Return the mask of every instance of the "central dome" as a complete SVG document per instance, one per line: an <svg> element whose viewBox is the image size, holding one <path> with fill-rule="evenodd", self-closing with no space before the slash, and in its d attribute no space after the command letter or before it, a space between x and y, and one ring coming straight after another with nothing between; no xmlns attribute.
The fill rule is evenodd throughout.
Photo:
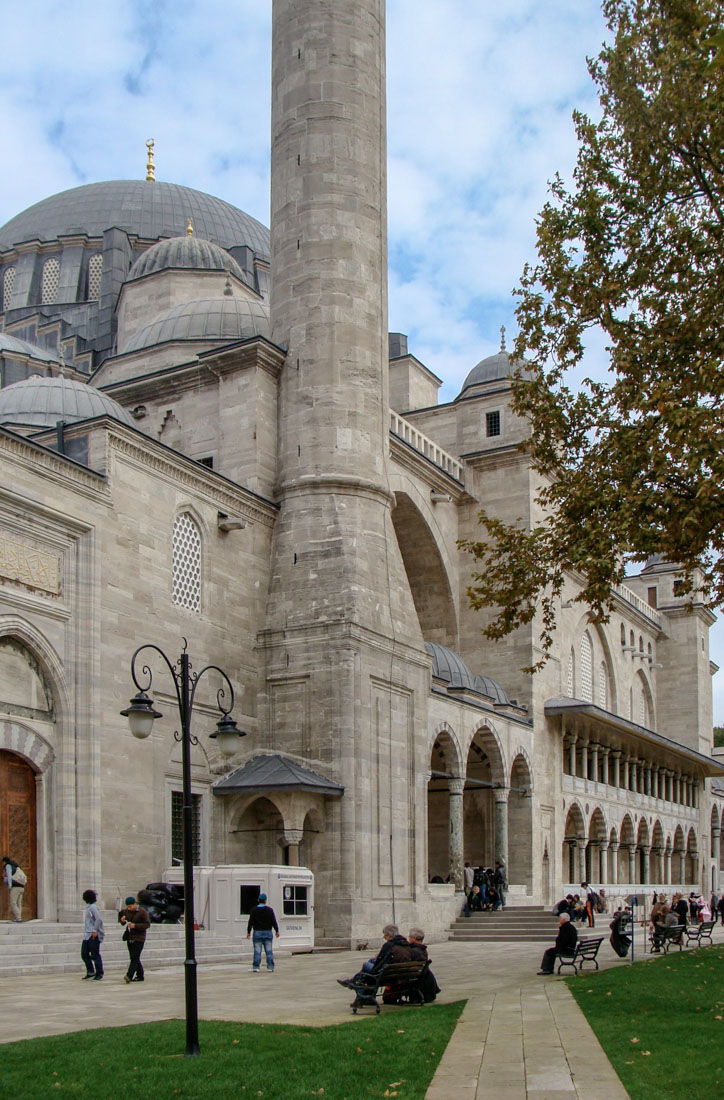
<svg viewBox="0 0 724 1100"><path fill-rule="evenodd" d="M268 256L270 251L269 230L257 220L223 200L185 186L157 181L127 180L94 183L67 190L38 202L0 227L0 251L29 240L52 241L63 235L85 234L91 237L101 237L105 230L116 227L141 238L155 240L161 237L177 237L185 234L189 217L200 236L225 248L247 245L260 255Z"/></svg>

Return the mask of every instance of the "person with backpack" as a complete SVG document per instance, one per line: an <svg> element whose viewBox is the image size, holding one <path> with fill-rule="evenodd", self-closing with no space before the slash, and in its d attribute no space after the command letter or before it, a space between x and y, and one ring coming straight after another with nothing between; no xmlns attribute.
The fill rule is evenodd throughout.
<svg viewBox="0 0 724 1100"><path fill-rule="evenodd" d="M18 863L9 856L3 856L3 876L10 893L10 906L12 914L12 922L22 923L22 905L25 886L27 882L27 876Z"/></svg>

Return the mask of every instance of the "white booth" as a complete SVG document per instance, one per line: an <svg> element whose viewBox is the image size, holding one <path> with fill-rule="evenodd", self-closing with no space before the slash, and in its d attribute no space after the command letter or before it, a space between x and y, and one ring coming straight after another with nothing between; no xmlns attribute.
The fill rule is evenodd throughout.
<svg viewBox="0 0 724 1100"><path fill-rule="evenodd" d="M238 940L245 939L249 914L258 901L259 893L267 893L267 902L275 911L280 933L280 947L312 947L314 943L314 875L308 868L276 865L256 865L232 864L209 867L200 866L194 867L194 913L196 924ZM174 885L183 885L183 868L177 866L167 870L163 880Z"/></svg>

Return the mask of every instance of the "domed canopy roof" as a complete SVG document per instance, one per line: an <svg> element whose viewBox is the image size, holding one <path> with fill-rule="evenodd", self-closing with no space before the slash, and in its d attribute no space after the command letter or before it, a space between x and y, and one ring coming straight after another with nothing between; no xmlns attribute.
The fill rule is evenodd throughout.
<svg viewBox="0 0 724 1100"><path fill-rule="evenodd" d="M146 250L135 262L131 268L127 281L131 281L156 272L171 269L183 269L229 271L243 282L243 274L238 264L230 254L219 246L194 234L175 237L159 241Z"/></svg>
<svg viewBox="0 0 724 1100"><path fill-rule="evenodd" d="M432 673L433 677L447 681L451 688L468 690L492 698L496 704L509 705L510 702L506 692L498 682L486 676L473 675L463 660L453 650L439 644L426 642L425 649L433 658Z"/></svg>
<svg viewBox="0 0 724 1100"><path fill-rule="evenodd" d="M165 342L187 340L234 342L260 336L270 339L269 307L263 302L231 295L212 299L199 299L181 303L137 331L120 350L121 354L137 351Z"/></svg>
<svg viewBox="0 0 724 1100"><path fill-rule="evenodd" d="M462 386L461 393L474 386L485 384L490 382L503 381L509 379L522 363L510 355L505 350L501 350L496 353L481 360L469 373Z"/></svg>
<svg viewBox="0 0 724 1100"><path fill-rule="evenodd" d="M54 426L59 421L70 423L106 415L131 426L135 426L132 417L120 404L100 391L84 383L61 377L46 377L35 376L0 389L0 424L35 427L39 430Z"/></svg>
<svg viewBox="0 0 724 1100"><path fill-rule="evenodd" d="M18 355L27 356L40 361L54 363L59 363L58 356L45 349L7 333L0 332L0 357L5 352L10 355L14 354Z"/></svg>
<svg viewBox="0 0 724 1100"><path fill-rule="evenodd" d="M220 199L185 186L158 181L129 180L94 183L67 190L38 202L0 227L0 250L30 240L52 241L63 235L84 233L91 237L100 237L107 228L116 227L143 238L151 239L180 236L185 233L189 217L200 236L225 248L248 245L261 255L268 256L270 249L268 229L251 216Z"/></svg>

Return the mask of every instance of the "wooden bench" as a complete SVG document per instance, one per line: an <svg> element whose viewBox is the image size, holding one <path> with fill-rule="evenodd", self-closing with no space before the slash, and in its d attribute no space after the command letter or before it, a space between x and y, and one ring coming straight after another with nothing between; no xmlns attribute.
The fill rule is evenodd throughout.
<svg viewBox="0 0 724 1100"><path fill-rule="evenodd" d="M401 1003L420 1005L425 1003L420 984L429 967L429 959L420 961L394 962L386 965L379 972L361 973L350 987L355 993L355 999L351 1006L355 1015L359 1007L375 1007L376 1013L380 1014L380 1002L378 997L383 994L388 986L392 986L399 995Z"/></svg>
<svg viewBox="0 0 724 1100"><path fill-rule="evenodd" d="M597 970L600 968L596 957L604 937L592 937L578 940L573 955L555 955L558 962L557 974L560 974L562 966L573 966L576 975L586 961L593 961Z"/></svg>
<svg viewBox="0 0 724 1100"><path fill-rule="evenodd" d="M687 946L693 941L700 945L704 939L713 944L712 935L712 931L715 921L704 921L696 924L691 924L686 928Z"/></svg>
<svg viewBox="0 0 724 1100"><path fill-rule="evenodd" d="M649 937L649 941L652 946L652 952L662 949L666 955L672 946L678 946L681 952L683 945L683 937L687 930L686 926L680 924L663 928L663 932L654 932Z"/></svg>

